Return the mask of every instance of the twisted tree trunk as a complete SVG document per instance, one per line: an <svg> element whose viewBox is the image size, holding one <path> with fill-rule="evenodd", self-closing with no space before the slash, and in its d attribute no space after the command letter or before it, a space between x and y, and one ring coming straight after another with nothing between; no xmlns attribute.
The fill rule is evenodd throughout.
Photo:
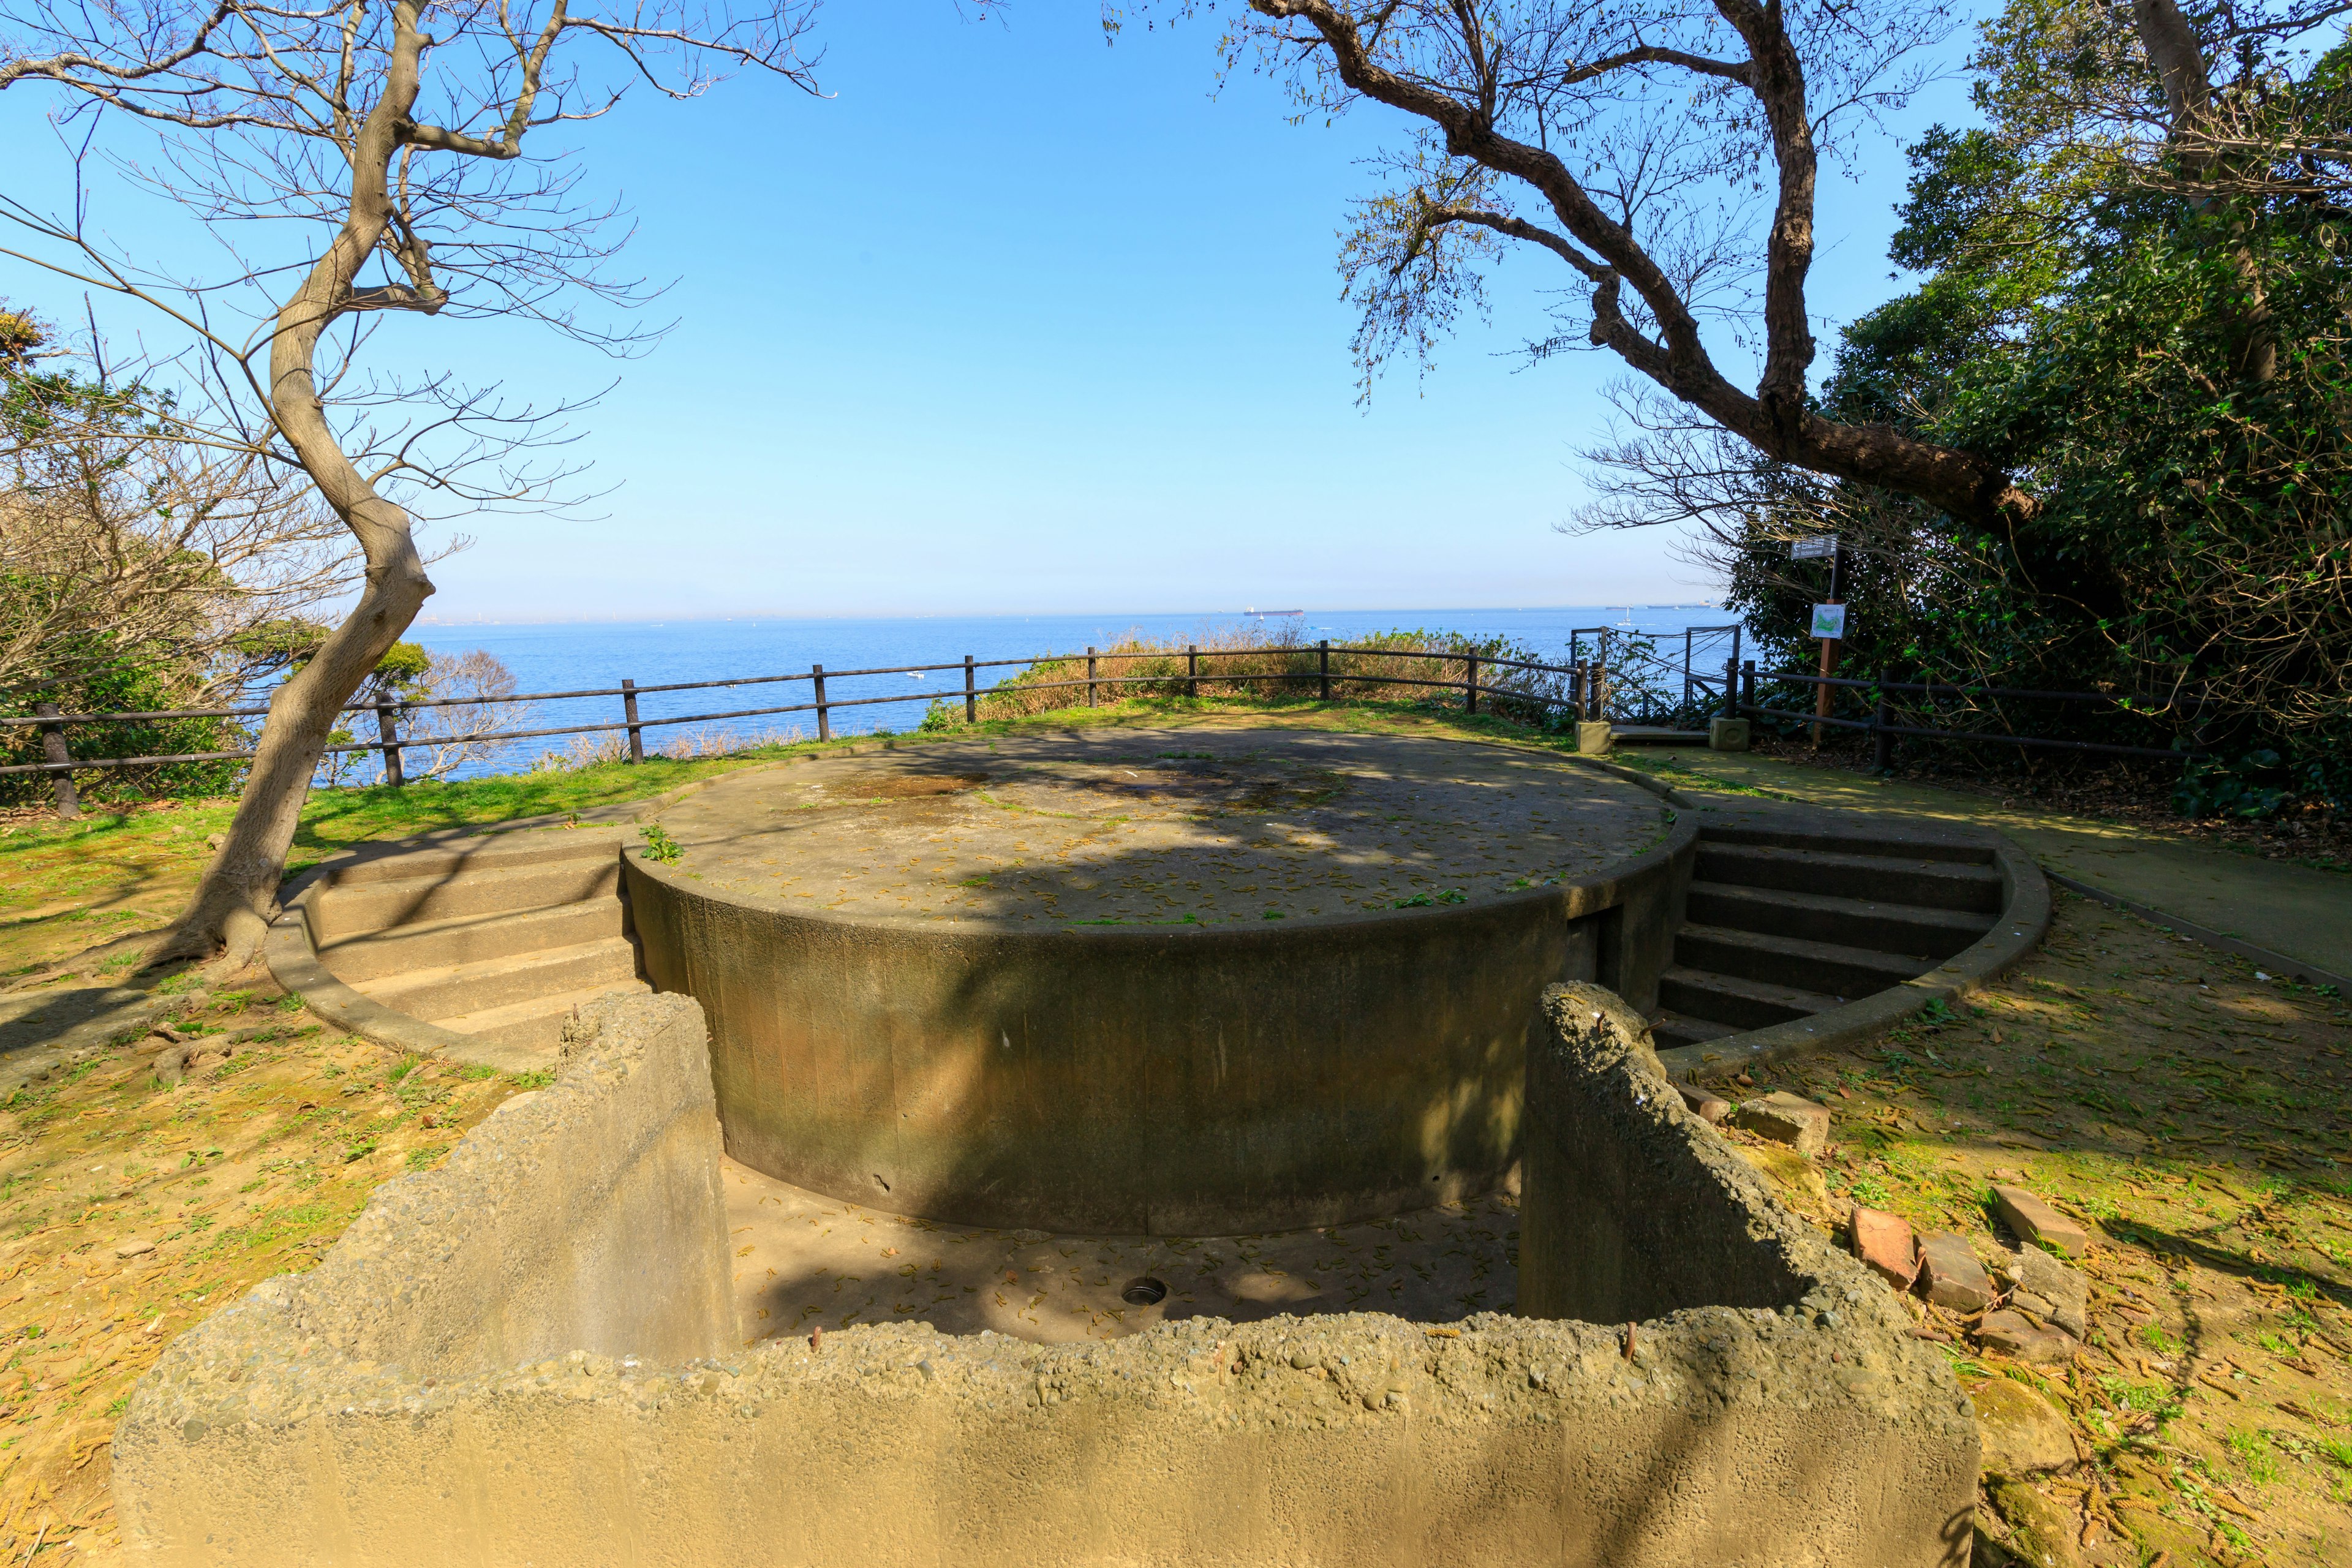
<svg viewBox="0 0 2352 1568"><path fill-rule="evenodd" d="M269 357L268 401L272 418L317 488L358 541L367 565L359 602L310 659L276 690L232 825L187 908L150 957L151 963L179 958L217 958L225 973L252 962L278 905L278 889L307 794L340 712L433 593L404 510L379 494L345 453L324 416L315 376L317 346L327 327L347 310L373 309L439 310L446 295L432 282L425 245L411 234L391 235L395 216L388 171L412 125L422 41L418 0L402 0L394 6L395 39L382 96L355 132L348 214L333 241L278 312ZM362 267L387 238L415 286L360 291L353 287Z"/></svg>

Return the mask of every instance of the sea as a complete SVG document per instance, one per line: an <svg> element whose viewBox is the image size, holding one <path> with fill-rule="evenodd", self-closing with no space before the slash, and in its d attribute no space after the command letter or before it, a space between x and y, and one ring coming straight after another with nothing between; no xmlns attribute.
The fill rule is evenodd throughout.
<svg viewBox="0 0 2352 1568"><path fill-rule="evenodd" d="M831 719L835 734L912 730L935 697L961 694L963 658L983 662L976 681L982 688L1040 657L1111 647L1136 636L1206 646L1236 630L1263 627L1339 643L1399 629L1501 637L1537 658L1566 660L1579 633L1589 658L1597 629L1646 635L1676 658L1686 629L1729 628L1736 618L1713 605L1682 605L1323 611L1282 607L1177 614L833 618L692 619L651 622L419 623L406 635L432 650L455 655L483 649L504 664L524 694L615 688L626 678L641 688L698 682L751 683L646 693L638 701L645 721L726 712L736 715L646 731L646 748L715 747L814 735L814 713L742 713L810 701L809 682L760 679L803 675L820 664L827 672L826 699L882 698L887 701L835 710ZM618 723L621 698L537 699L509 729ZM512 771L597 740L593 734L580 742L560 735L520 741L459 768L452 777ZM908 674L835 674L921 664L957 667Z"/></svg>

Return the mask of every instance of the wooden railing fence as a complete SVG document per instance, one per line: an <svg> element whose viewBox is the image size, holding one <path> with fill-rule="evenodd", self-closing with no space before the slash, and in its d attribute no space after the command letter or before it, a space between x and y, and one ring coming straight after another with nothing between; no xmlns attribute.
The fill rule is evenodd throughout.
<svg viewBox="0 0 2352 1568"><path fill-rule="evenodd" d="M1311 682L1319 700L1330 700L1352 685L1458 691L1466 713L1500 702L1571 710L1579 721L1614 713L1622 671L1611 664L1609 637L1601 636L1601 657L1562 664L1504 658L1458 648L1424 650L1318 644L1295 648L1184 649L1184 674L1108 675L1102 666L1171 658L1166 651L1062 654L830 671L821 664L790 674L642 685L626 679L615 687L482 697L390 700L348 706L345 715L373 714L378 738L329 746L330 753L380 753L388 783L403 784L402 751L432 742L402 737L401 720L425 708L619 699L619 720L499 731L463 737L474 744L596 733L625 733L627 762L642 763L646 730L813 712L819 742L832 740L833 714L845 709L960 700L966 722L977 722L980 701L994 694L1084 689L1086 705L1097 706L1105 691L1131 687L1181 688L1196 697L1202 682L1297 688ZM2100 693L2039 691L1822 677L1798 671L1758 672L1754 660L1727 659L1719 677L1690 668L1691 633L1685 637L1682 711L1790 719L1872 733L1881 768L1888 764L1895 738L1910 737L2179 760L2205 753L2195 734L2185 747L2161 749L1896 723L1887 696L1901 693L2129 705L2130 700ZM68 713L45 701L29 716L0 717L0 727L38 727L44 760L0 767L0 775L52 774L61 815L77 808L72 776L77 771L250 759L250 749L137 756L75 756L68 742L68 727L84 724L261 717L267 705L128 712ZM640 713L640 699L656 694L798 683L809 686L809 700L651 718ZM1876 705L1871 719L1860 720L1774 708L1756 701L1759 679L1874 693ZM847 697L828 695L827 680L960 671L961 689ZM1462 679L1430 679L1394 672L1334 669L1334 653L1362 658L1461 663ZM981 670L1071 663L1083 657L1085 676L981 686ZM1216 670L1214 662L1312 653L1313 670ZM1513 673L1553 678L1550 691L1533 682L1508 683ZM1619 630L1588 627L1570 645L1580 653L1582 637Z"/></svg>

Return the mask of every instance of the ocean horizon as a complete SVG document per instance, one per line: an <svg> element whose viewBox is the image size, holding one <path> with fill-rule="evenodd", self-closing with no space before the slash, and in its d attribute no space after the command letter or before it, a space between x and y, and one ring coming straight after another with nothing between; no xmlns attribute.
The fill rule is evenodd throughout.
<svg viewBox="0 0 2352 1568"><path fill-rule="evenodd" d="M1566 659L1571 633L1599 627L1677 639L1689 628L1730 626L1737 618L1712 605L1618 605L1521 607L955 616L684 618L625 621L418 621L405 635L431 650L455 655L480 648L503 662L523 693L617 687L625 678L643 687L700 681L748 681L826 668L828 699L887 697L905 700L835 712L835 734L914 729L930 699L961 693L961 671L837 677L829 672L914 665L960 665L962 659L1018 661L1109 646L1136 636L1202 643L1251 626L1291 624L1304 640L1345 641L1400 629L1505 637L1540 658ZM805 683L656 693L640 698L640 716L648 721L730 710L780 707L810 700ZM792 730L814 732L813 713L713 721L647 731L649 751L685 732L709 732L738 742ZM617 721L623 717L618 697L551 700L534 704L528 728ZM510 743L499 756L459 769L458 777L512 771L567 741L552 737ZM979 685L1011 672L1018 664L981 671Z"/></svg>

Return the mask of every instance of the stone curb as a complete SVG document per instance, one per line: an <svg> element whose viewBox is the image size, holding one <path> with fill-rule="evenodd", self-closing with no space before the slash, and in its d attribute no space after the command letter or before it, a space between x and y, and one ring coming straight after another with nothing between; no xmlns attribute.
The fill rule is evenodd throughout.
<svg viewBox="0 0 2352 1568"><path fill-rule="evenodd" d="M2352 996L2352 979L2212 930L2056 872L2044 870L2049 881L2068 891L2164 927L2200 943L2255 962L2274 976L2315 985L2334 985L2347 996Z"/></svg>
<svg viewBox="0 0 2352 1568"><path fill-rule="evenodd" d="M1937 1001L1955 1002L2015 965L2042 941L2052 916L2049 880L2033 858L2005 836L1997 836L1993 847L2007 895L2000 919L1986 936L1936 968L1892 988L1812 1016L1659 1053L1669 1076L1688 1082L1734 1074L1746 1068L1792 1059L1847 1044L1877 1032Z"/></svg>

